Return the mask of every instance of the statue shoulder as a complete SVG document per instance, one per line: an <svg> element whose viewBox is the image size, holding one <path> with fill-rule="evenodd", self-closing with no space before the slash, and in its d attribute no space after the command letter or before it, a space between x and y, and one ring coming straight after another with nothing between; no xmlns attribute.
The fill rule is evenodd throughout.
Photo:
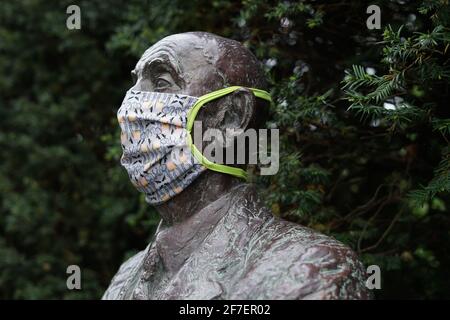
<svg viewBox="0 0 450 320"><path fill-rule="evenodd" d="M335 239L303 226L276 218L272 218L266 224L255 236L259 239L265 239L263 245L259 249L261 253L257 259L253 259L252 272L247 275L250 282L257 281L265 283L259 287L265 290L255 294L266 299L371 299L371 292L365 287L366 273L364 267L353 250ZM251 279L258 275L264 275L264 279ZM261 290L254 287L256 291ZM254 292L248 295L255 295Z"/></svg>
<svg viewBox="0 0 450 320"><path fill-rule="evenodd" d="M109 286L103 295L102 300L113 300L122 299L134 277L138 276L139 270L141 266L147 249L141 251L122 263L117 272L111 281Z"/></svg>
<svg viewBox="0 0 450 320"><path fill-rule="evenodd" d="M284 269L294 279L298 279L297 299L367 299L371 297L369 290L365 287L366 272L364 267L353 250L334 238L300 225L285 221L276 219L274 223L278 224L279 231L281 236L272 246L274 256L284 255L281 248L285 247L289 254L288 263Z"/></svg>

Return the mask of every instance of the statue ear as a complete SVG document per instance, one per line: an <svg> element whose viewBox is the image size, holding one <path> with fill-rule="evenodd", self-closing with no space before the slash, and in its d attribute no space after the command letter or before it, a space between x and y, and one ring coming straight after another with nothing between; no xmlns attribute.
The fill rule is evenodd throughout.
<svg viewBox="0 0 450 320"><path fill-rule="evenodd" d="M242 88L237 90L228 96L226 101L222 107L222 115L219 123L219 127L222 132L228 132L228 137L231 138L239 135L239 131L247 129L253 114L255 108L256 100L254 94L246 88ZM233 129L228 131L225 129Z"/></svg>

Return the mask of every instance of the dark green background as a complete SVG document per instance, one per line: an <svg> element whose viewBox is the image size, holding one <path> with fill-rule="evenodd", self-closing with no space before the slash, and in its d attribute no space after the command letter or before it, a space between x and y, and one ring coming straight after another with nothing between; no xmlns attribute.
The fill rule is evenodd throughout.
<svg viewBox="0 0 450 320"><path fill-rule="evenodd" d="M378 264L382 271L382 289L376 292L377 298L450 298L449 170L448 141L450 129L448 105L449 91L449 15L447 1L223 1L136 1L65 1L1 1L0 11L0 298L17 299L99 298L122 261L146 246L158 221L156 213L133 188L119 162L121 151L115 114L127 89L132 85L130 71L144 50L166 35L187 31L208 31L244 42L265 64L275 100L269 125L279 127L281 134L281 167L278 176L255 180L275 214L334 236L356 250L366 264ZM66 267L73 263L82 268L82 291L69 291L66 287ZM366 8L370 3L381 6L382 30L368 30ZM72 3L81 7L81 30L68 30L66 9ZM399 95L413 107L392 112L383 108L384 101ZM366 74L364 67L375 68L376 76ZM428 36L438 25L443 28ZM362 65L362 69L352 69L352 65Z"/></svg>

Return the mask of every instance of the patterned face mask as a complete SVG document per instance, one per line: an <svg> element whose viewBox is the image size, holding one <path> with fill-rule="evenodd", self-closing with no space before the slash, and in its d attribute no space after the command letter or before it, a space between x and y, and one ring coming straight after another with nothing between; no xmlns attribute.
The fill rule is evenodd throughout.
<svg viewBox="0 0 450 320"><path fill-rule="evenodd" d="M205 158L192 142L191 132L195 118L200 108L206 103L242 88L238 86L233 86L215 91L200 97L167 93L149 92L132 90L128 91L117 113L117 117L121 130L121 141L123 152L121 163L125 168L133 185L141 192L145 193L147 202L153 205L157 205L165 202L185 189L196 178L207 169L233 175L242 178L246 179L246 172L242 169L214 163ZM259 98L271 101L270 95L265 91L252 88L248 88Z"/></svg>

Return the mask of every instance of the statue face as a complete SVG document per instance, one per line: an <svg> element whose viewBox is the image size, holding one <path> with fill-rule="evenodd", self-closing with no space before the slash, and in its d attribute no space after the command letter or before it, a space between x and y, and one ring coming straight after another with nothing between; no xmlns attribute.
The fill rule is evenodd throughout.
<svg viewBox="0 0 450 320"><path fill-rule="evenodd" d="M215 64L219 56L217 43L215 39L208 39L192 34L179 34L167 37L158 42L146 51L138 62L132 74L136 82L132 89L146 91L150 91L185 94L195 96L199 96L219 88L224 79L220 76L216 68Z"/></svg>
<svg viewBox="0 0 450 320"><path fill-rule="evenodd" d="M162 39L144 52L132 73L136 81L133 90L155 92L182 94L198 97L230 85L239 85L251 87L258 87L263 74L258 61L247 49L238 42L207 33L184 33L170 36ZM245 130L254 116L255 104L255 96L247 89L242 89L241 92L236 92L206 104L198 113L192 132L194 138L201 129L203 134L209 129L219 130L223 135L227 134L227 141L232 141L238 134L239 130ZM203 150L210 141L203 140L194 142L198 149ZM234 134L225 133L228 128L236 130Z"/></svg>

